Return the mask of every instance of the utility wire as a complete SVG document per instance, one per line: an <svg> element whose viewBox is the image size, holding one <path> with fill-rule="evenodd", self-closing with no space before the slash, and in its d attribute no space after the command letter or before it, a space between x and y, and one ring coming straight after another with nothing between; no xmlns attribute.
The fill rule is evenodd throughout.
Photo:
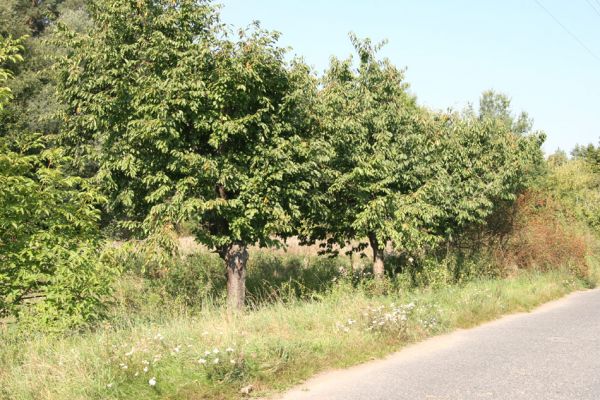
<svg viewBox="0 0 600 400"><path fill-rule="evenodd" d="M575 40L593 57L600 61L600 57L593 52L590 48L586 46L584 42L582 41L563 24L538 0L535 0L539 7L543 9L557 24L561 26L564 31L566 32Z"/></svg>
<svg viewBox="0 0 600 400"><path fill-rule="evenodd" d="M590 6L590 7L594 9L595 13L599 16L600 16L600 11L595 7L598 7L594 4L598 3L598 0L596 0L596 3L593 3L591 0L586 0L586 1ZM600 5L598 5L599 8L600 6Z"/></svg>

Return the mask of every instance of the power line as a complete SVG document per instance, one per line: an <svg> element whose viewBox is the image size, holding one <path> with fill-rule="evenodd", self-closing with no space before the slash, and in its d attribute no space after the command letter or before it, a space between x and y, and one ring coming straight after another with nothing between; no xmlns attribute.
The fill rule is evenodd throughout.
<svg viewBox="0 0 600 400"><path fill-rule="evenodd" d="M595 3L594 3L590 0L586 0L586 1L590 6L590 7L594 9L595 13L600 16L600 12L596 7ZM599 5L598 0L595 0L597 4L598 2ZM600 6L600 5L598 6L599 8Z"/></svg>
<svg viewBox="0 0 600 400"><path fill-rule="evenodd" d="M600 61L600 57L594 53L591 49L587 47L583 41L582 41L563 24L538 0L535 0L539 7L543 9L554 21L562 27L562 29L566 32L575 40L593 57Z"/></svg>

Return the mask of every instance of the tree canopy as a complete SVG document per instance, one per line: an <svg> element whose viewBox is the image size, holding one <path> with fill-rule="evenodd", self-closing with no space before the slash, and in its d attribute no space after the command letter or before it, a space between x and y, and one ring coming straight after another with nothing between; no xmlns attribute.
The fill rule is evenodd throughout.
<svg viewBox="0 0 600 400"><path fill-rule="evenodd" d="M218 252L227 262L231 273L230 282L239 282L229 292L237 307L243 303L243 278L247 244L272 245L276 237L291 233L293 220L299 216L298 203L319 173L312 167L315 149L309 140L313 127L308 106L317 88L308 68L299 61L285 62L285 50L277 45L277 35L262 30L257 26L238 31L237 38L223 28L213 7L208 2L147 0L139 2L97 2L90 8L95 25L89 35L75 37L70 43L72 50L64 63L60 82L68 124L64 134L65 142L93 172L110 198L110 208L124 226L132 230L149 229L163 222L186 219L197 222L195 233L198 240Z"/></svg>
<svg viewBox="0 0 600 400"><path fill-rule="evenodd" d="M417 106L415 97L408 93L408 86L404 81L404 73L387 60L378 60L376 53L380 46L351 35L352 42L358 55L358 64L356 69L352 58L344 60L333 59L324 77L319 95L319 118L320 128L330 147L333 155L324 165L324 178L321 183L322 208L313 213L313 223L306 236L310 240L326 239L330 249L335 245L342 246L354 240L368 239L374 253L374 271L376 276L383 276L383 251L388 241L407 250L430 240L427 227L439 210L425 201L428 182L436 171L429 167L433 164L440 141L427 112ZM365 246L358 245L357 250Z"/></svg>
<svg viewBox="0 0 600 400"><path fill-rule="evenodd" d="M410 94L402 72L387 60L377 60L377 50L382 46L351 36L358 58L358 67L354 67L353 59L339 60L334 58L324 77L319 95L319 125L333 155L323 165L324 177L321 183L321 206L307 213L309 221L304 236L306 241L326 240L328 250L359 242L353 249L359 251L365 247L367 240L373 251L374 274L383 277L383 252L387 245L412 257L460 233L465 227L483 223L499 201L511 199L523 188L535 165L542 161L538 136L528 134L531 125L526 113L515 119L511 113L509 99L490 90L482 95L479 113L433 113L417 105L415 97Z"/></svg>
<svg viewBox="0 0 600 400"><path fill-rule="evenodd" d="M350 35L356 58L333 59L321 78L279 44L279 33L263 30L257 22L236 32L221 22L218 7L208 0L42 0L31 3L11 0L1 6L0 99L1 179L12 188L2 194L3 259L8 271L2 279L11 280L3 310L20 308L23 299L40 290L51 293L51 283L67 264L101 274L103 266L92 261L100 229L110 238L157 236L174 225L189 223L196 239L222 257L228 277L229 306L242 308L249 246L279 246L284 238L297 235L305 242L319 242L331 253L351 244L353 252L372 248L375 277L383 278L386 248L412 260L483 226L507 204L512 203L542 169L541 134L532 131L532 122L526 113L514 116L507 96L490 91L483 92L478 110L436 112L420 105L405 80L404 70L379 55L381 44ZM577 150L589 160L594 148ZM43 210L44 198L53 210ZM34 242L44 245L33 252Z"/></svg>

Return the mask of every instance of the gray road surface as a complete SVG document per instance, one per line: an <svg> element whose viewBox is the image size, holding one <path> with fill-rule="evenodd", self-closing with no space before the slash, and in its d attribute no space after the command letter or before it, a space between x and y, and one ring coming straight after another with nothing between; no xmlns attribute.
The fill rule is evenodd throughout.
<svg viewBox="0 0 600 400"><path fill-rule="evenodd" d="M561 300L545 305L533 312L509 316L473 329L460 331L426 341L408 348L384 360L375 361L353 368L322 374L280 397L286 400L331 400L468 399L546 400L565 399L600 400L600 289L573 294Z"/></svg>

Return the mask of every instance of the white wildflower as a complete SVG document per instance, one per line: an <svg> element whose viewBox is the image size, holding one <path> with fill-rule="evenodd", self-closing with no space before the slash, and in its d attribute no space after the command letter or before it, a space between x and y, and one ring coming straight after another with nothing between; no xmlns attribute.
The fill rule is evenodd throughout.
<svg viewBox="0 0 600 400"><path fill-rule="evenodd" d="M215 354L218 354L220 352L218 348L214 348L212 352Z"/></svg>
<svg viewBox="0 0 600 400"><path fill-rule="evenodd" d="M198 361L199 364L205 364L207 362L206 359L202 358L201 357Z"/></svg>
<svg viewBox="0 0 600 400"><path fill-rule="evenodd" d="M234 359L230 359L230 363L232 364L236 364L236 361Z"/></svg>
<svg viewBox="0 0 600 400"><path fill-rule="evenodd" d="M108 388L112 388L113 384L114 383L110 383L105 386Z"/></svg>
<svg viewBox="0 0 600 400"><path fill-rule="evenodd" d="M149 369L147 366L143 368L143 372L146 373L147 373Z"/></svg>
<svg viewBox="0 0 600 400"><path fill-rule="evenodd" d="M152 377L148 382L149 385L153 387L155 386L157 382L155 377Z"/></svg>
<svg viewBox="0 0 600 400"><path fill-rule="evenodd" d="M218 364L219 362L219 358L216 358L213 360L213 364Z"/></svg>
<svg viewBox="0 0 600 400"><path fill-rule="evenodd" d="M225 351L228 353L230 353L234 352L234 349L232 347L228 347Z"/></svg>

